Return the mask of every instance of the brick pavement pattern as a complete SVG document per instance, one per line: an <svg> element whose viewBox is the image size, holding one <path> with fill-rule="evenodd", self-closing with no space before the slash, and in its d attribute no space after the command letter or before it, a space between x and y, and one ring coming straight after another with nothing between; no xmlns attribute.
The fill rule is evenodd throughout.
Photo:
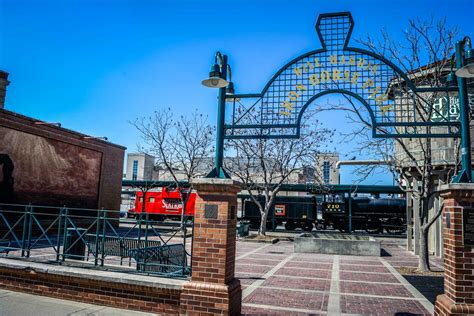
<svg viewBox="0 0 474 316"><path fill-rule="evenodd" d="M237 246L236 277L240 279L243 288L242 315L329 315L333 314L360 315L432 315L434 306L399 275L393 267L410 266L416 263L416 257L402 248L399 244L383 243L384 249L389 256L383 257L340 256L316 254L296 254L293 250L293 243L289 241L281 241L276 244L267 244L238 241ZM441 261L435 260L433 264L437 267Z"/></svg>

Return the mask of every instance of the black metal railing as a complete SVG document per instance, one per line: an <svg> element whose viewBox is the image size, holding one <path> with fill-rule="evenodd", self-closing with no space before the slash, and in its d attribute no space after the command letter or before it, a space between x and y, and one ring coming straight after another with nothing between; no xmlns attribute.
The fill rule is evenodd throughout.
<svg viewBox="0 0 474 316"><path fill-rule="evenodd" d="M43 206L0 204L0 257L11 258L95 269L172 277L188 277L191 273L191 258L193 223L190 219L178 222L160 222L153 220L148 213L138 214L136 219L120 219L120 212L101 209L97 210L64 207L60 208Z"/></svg>

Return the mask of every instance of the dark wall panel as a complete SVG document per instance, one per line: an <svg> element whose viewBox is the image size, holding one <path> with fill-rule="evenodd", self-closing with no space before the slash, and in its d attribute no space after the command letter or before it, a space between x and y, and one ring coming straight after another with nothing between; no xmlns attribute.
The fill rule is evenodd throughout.
<svg viewBox="0 0 474 316"><path fill-rule="evenodd" d="M0 110L0 203L28 204L60 207L63 206L85 208L101 208L118 210L120 206L120 195L123 164L124 148L107 142L90 139L79 133L61 128L35 124L35 120L8 111Z"/></svg>
<svg viewBox="0 0 474 316"><path fill-rule="evenodd" d="M6 187L2 191L6 190L10 194L10 198L3 191L1 198L6 198L15 203L22 204L48 205L52 206L71 205L87 208L96 207L98 200L100 170L102 153L77 146L0 126L0 146L2 154L8 156L10 163L4 165L2 169L11 169L2 171L4 182L10 183L10 188ZM5 179L5 175L10 176L10 179Z"/></svg>

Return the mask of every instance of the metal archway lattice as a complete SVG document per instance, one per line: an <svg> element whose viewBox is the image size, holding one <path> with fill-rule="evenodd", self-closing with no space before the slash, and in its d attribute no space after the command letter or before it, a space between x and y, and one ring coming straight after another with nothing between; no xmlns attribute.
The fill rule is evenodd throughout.
<svg viewBox="0 0 474 316"><path fill-rule="evenodd" d="M340 93L357 100L364 105L371 119L373 128L373 137L385 138L396 137L404 138L425 137L460 137L458 118L432 105L433 95L446 101L444 106L450 109L448 92L456 93L457 88L441 87L423 87L421 82L415 87L416 73L407 75L387 59L369 51L348 46L354 23L350 12L320 15L316 24L316 30L323 47L296 58L284 66L276 73L259 94L241 94L226 97L233 103L232 121L225 124L225 139L250 138L297 138L300 134L301 118L306 108L316 99L329 93ZM253 99L254 103L249 106L242 103L243 99Z"/></svg>

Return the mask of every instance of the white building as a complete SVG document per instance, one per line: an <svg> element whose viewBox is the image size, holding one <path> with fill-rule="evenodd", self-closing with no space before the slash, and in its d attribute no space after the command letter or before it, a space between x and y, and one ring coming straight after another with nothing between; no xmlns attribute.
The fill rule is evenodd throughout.
<svg viewBox="0 0 474 316"><path fill-rule="evenodd" d="M316 170L315 168L316 183L328 184L335 185L340 184L340 176L339 169L336 165L339 160L339 153L325 153L319 154L316 158Z"/></svg>
<svg viewBox="0 0 474 316"><path fill-rule="evenodd" d="M126 172L125 176L125 180L151 180L153 179L155 163L155 157L147 154L141 153L128 153L127 156Z"/></svg>

